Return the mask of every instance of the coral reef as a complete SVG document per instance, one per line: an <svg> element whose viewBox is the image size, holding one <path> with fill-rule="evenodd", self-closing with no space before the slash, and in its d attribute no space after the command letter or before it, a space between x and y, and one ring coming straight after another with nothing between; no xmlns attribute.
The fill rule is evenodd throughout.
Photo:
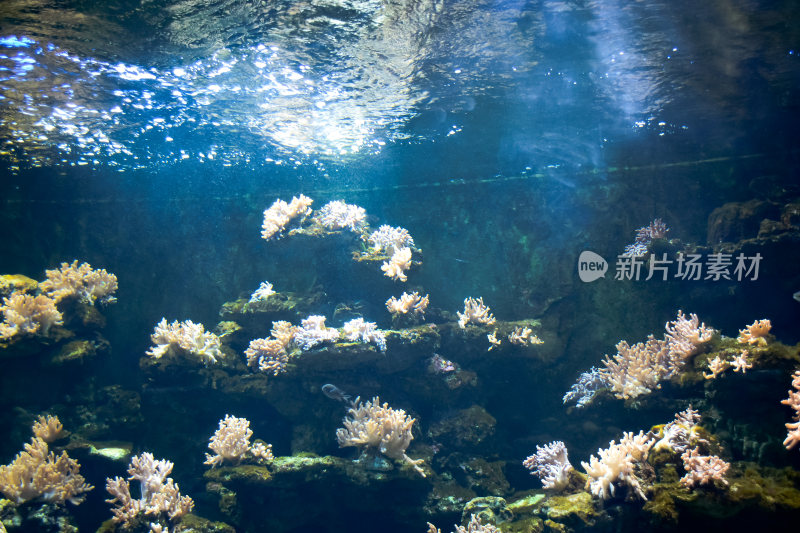
<svg viewBox="0 0 800 533"><path fill-rule="evenodd" d="M354 446L368 450L377 450L382 454L394 460L406 462L424 477L426 472L419 466L423 460L413 460L405 453L413 437L412 429L415 419L408 416L404 410L390 408L387 402L381 405L378 397L374 397L372 401L362 402L356 401L354 406L348 410L348 416L343 421L344 427L337 430L336 435L340 447Z"/></svg>
<svg viewBox="0 0 800 533"><path fill-rule="evenodd" d="M178 521L193 509L194 503L191 497L181 495L177 484L168 475L172 472L173 463L167 460L155 460L151 453L147 452L140 455L132 457L128 469L129 477L127 481L123 477L107 478L106 489L112 498L106 501L112 504L113 522L128 528L143 522L158 523L159 527L168 527L170 522ZM132 499L129 481L139 481L140 499ZM166 526L162 522L167 522Z"/></svg>
<svg viewBox="0 0 800 533"><path fill-rule="evenodd" d="M7 339L19 335L34 335L47 336L52 325L63 325L63 317L56 307L56 301L49 297L44 295L33 296L15 291L11 296L3 299L3 304L0 308L4 316L4 320L0 325L0 338Z"/></svg>
<svg viewBox="0 0 800 533"><path fill-rule="evenodd" d="M62 262L60 269L46 270L47 279L38 286L46 294L58 302L67 297L75 296L81 301L92 305L96 302L107 304L115 301L114 294L118 288L116 275L108 273L105 269L94 270L88 263L78 264L77 259L70 264Z"/></svg>
<svg viewBox="0 0 800 533"><path fill-rule="evenodd" d="M218 358L222 356L220 340L214 333L206 332L203 325L199 323L196 324L189 320L181 322L175 321L168 323L163 317L155 328L154 332L151 336L151 342L155 345L145 352L154 359L159 359L173 347L181 349L200 357L204 364L216 363Z"/></svg>

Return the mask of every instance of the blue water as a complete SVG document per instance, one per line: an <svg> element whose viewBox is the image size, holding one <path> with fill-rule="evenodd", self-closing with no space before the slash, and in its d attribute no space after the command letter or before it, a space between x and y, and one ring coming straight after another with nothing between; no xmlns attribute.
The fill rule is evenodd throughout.
<svg viewBox="0 0 800 533"><path fill-rule="evenodd" d="M634 237L636 229L662 217L679 243L709 254L715 244L708 217L728 203L763 202L769 214L727 231L733 242L757 238L761 219L778 220L800 197L798 170L800 78L800 17L793 2L663 1L407 1L352 0L323 2L163 1L37 1L0 4L0 273L22 273L41 280L45 270L77 258L119 276L118 304L106 311L113 356L94 369L99 380L139 391L146 380L138 369L153 327L161 318L217 323L221 304L252 292L266 278L287 291L323 290L329 312L339 303L360 303L384 329L391 327L382 302L401 291L376 272L370 277L353 264L348 250L267 242L259 238L262 213L275 199L307 194L318 208L333 199L364 206L373 227L385 224L407 228L422 251L423 265L402 288L428 292L436 307L454 313L468 296L482 296L501 320L536 318L557 335L544 378L529 368L484 379L475 398L459 397L447 410L479 404L497 417L509 447L497 453L511 464L540 435L564 438L561 394L622 338L635 342L660 331L679 309L695 313L729 337L755 319L771 317L777 339L789 345L800 340L796 238L750 244L765 254L759 282L614 282L613 275L590 285L577 280L576 258L589 249L611 261ZM634 416L622 409L569 420L571 429L590 423L604 428L573 445L584 456L625 430L668 421L672 411L664 404ZM427 423L443 413L390 375L382 385L362 374L366 387L381 387ZM277 453L288 455L292 423L267 407ZM2 421L19 425L13 410L44 411L58 401L22 406L0 392ZM136 446L156 445L164 456L186 450L151 430ZM257 403L234 397L227 406L258 416ZM19 439L3 444L2 463L19 450ZM186 487L202 493L201 478L186 475ZM339 453L332 441L320 440L318 453ZM205 423L223 417L223 410L198 413ZM535 483L519 476L513 489L529 490ZM783 456L767 463L797 466L797 459ZM204 445L205 432L190 437ZM193 388L176 392L191 398ZM797 231L790 221L781 231Z"/></svg>

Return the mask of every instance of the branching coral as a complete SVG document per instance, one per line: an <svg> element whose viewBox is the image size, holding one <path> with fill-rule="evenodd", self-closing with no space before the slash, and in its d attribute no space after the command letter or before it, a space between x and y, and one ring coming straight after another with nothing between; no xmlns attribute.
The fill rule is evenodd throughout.
<svg viewBox="0 0 800 533"><path fill-rule="evenodd" d="M456 526L454 533L500 533L501 530L490 524L482 524L476 515L472 514L467 526ZM441 531L432 524L428 523L428 533L441 533Z"/></svg>
<svg viewBox="0 0 800 533"><path fill-rule="evenodd" d="M347 322L343 325L342 332L345 338L350 341L361 341L367 343L375 343L381 352L386 350L386 339L384 333L378 329L374 322L365 322L363 318L357 318Z"/></svg>
<svg viewBox="0 0 800 533"><path fill-rule="evenodd" d="M429 303L429 299L428 295L421 297L418 292L409 293L404 292L399 299L392 297L386 301L386 306L389 312L393 315L410 315L412 316L423 315Z"/></svg>
<svg viewBox="0 0 800 533"><path fill-rule="evenodd" d="M783 443L787 449L791 449L800 442L800 370L796 370L792 375L792 386L794 390L788 391L789 397L781 401L781 403L790 407L795 411L793 418L794 422L786 423L787 432L787 436Z"/></svg>
<svg viewBox="0 0 800 533"><path fill-rule="evenodd" d="M325 325L326 316L312 315L301 321L301 326L295 329L293 336L293 342L299 346L302 350L306 351L322 343L336 341L339 337L339 331L334 328L327 328Z"/></svg>
<svg viewBox="0 0 800 533"><path fill-rule="evenodd" d="M210 439L209 447L216 455L207 454L205 463L213 467L225 462L238 463L249 456L266 460L272 460L271 445L265 445L261 443L251 446L250 439L253 433L249 426L249 420L226 415L224 419L219 421L219 428Z"/></svg>
<svg viewBox="0 0 800 533"><path fill-rule="evenodd" d="M708 484L713 484L714 481L718 481L727 487L728 483L725 476L730 466L731 465L717 456L701 456L698 447L684 452L681 457L683 461L684 467L687 472L679 481L686 487L692 488L697 485Z"/></svg>
<svg viewBox="0 0 800 533"><path fill-rule="evenodd" d="M193 500L188 496L181 496L178 485L169 476L174 464L166 460L155 460L152 454L146 452L141 455L132 457L128 470L129 476L128 481L121 477L107 478L106 489L112 497L107 502L112 504L113 521L126 527L133 526L135 520L144 516L150 519L175 521L191 511L194 506ZM129 481L139 481L140 499L132 499Z"/></svg>
<svg viewBox="0 0 800 533"><path fill-rule="evenodd" d="M562 441L554 441L542 447L537 445L535 454L528 457L523 461L523 465L541 480L543 488L547 489L562 490L566 487L569 481L569 473L573 468L569 461L567 449Z"/></svg>
<svg viewBox="0 0 800 533"><path fill-rule="evenodd" d="M49 415L45 416L39 416L32 426L32 429L34 436L40 438L46 442L49 443L64 437L66 434L62 425L58 417Z"/></svg>
<svg viewBox="0 0 800 533"><path fill-rule="evenodd" d="M615 484L626 484L640 499L646 499L640 481L636 478L634 468L637 460L636 455L641 453L641 446L636 446L629 437L617 444L612 440L608 448L598 450L599 459L592 455L589 462L581 462L589 477L586 488L590 490L592 494L604 500L614 496L616 489Z"/></svg>
<svg viewBox="0 0 800 533"><path fill-rule="evenodd" d="M87 263L78 264L77 259L70 264L62 262L60 269L46 270L47 279L39 285L43 292L57 301L70 296L76 296L82 301L89 304L99 303L106 304L115 301L114 294L118 287L116 275L108 273L104 268L95 270Z"/></svg>
<svg viewBox="0 0 800 533"><path fill-rule="evenodd" d="M511 343L523 346L536 345L541 344L544 342L536 335L533 332L529 327L525 326L526 327L518 326L509 334L508 338Z"/></svg>
<svg viewBox="0 0 800 533"><path fill-rule="evenodd" d="M411 265L412 252L410 247L406 247L395 250L389 261L383 262L381 268L385 275L395 280L399 280L403 282L407 281L407 277L405 271L409 269Z"/></svg>
<svg viewBox="0 0 800 533"><path fill-rule="evenodd" d="M474 298L470 297L464 300L465 309L463 313L457 312L459 326L463 329L469 324L491 325L496 322L488 307L484 304L482 298Z"/></svg>
<svg viewBox="0 0 800 533"><path fill-rule="evenodd" d="M394 227L387 225L382 225L375 231L369 235L368 240L371 246L375 252L382 252L392 256L397 250L405 248L410 248L414 246L414 241L406 229L399 227Z"/></svg>
<svg viewBox="0 0 800 533"><path fill-rule="evenodd" d="M425 473L420 466L421 460L413 460L407 456L405 452L413 438L412 429L415 419L410 417L401 409L391 409L386 402L381 405L379 398L375 397L371 402L354 402L354 406L348 410L348 416L343 421L344 427L337 430L336 435L340 447L354 446L368 450L375 450L392 459L405 462L409 464L424 477Z"/></svg>
<svg viewBox="0 0 800 533"><path fill-rule="evenodd" d="M87 492L95 488L85 483L84 479L79 473L80 465L63 451L58 457L48 447L47 441L38 435L51 436L51 432L63 430L57 418L53 417L41 418L33 426L35 437L24 446L24 451L20 452L10 464L0 466L0 492L7 498L19 504L36 499L48 502L61 503L68 501L76 505L82 502Z"/></svg>
<svg viewBox="0 0 800 533"><path fill-rule="evenodd" d="M766 337L772 327L770 320L766 319L762 320L758 320L744 329L740 330L737 340L739 343L752 345L765 346L767 343Z"/></svg>
<svg viewBox="0 0 800 533"><path fill-rule="evenodd" d="M293 197L289 203L279 199L274 202L269 208L264 211L261 237L266 240L269 240L281 237L288 224L294 219L298 217L304 218L312 212L310 206L313 200L301 194L299 197Z"/></svg>
<svg viewBox="0 0 800 533"><path fill-rule="evenodd" d="M335 200L321 207L315 218L323 227L334 230L345 229L356 231L365 225L366 213L364 208L351 204L347 204L343 201Z"/></svg>
<svg viewBox="0 0 800 533"><path fill-rule="evenodd" d="M617 344L617 354L606 357L603 362L605 368L601 369L603 379L618 398L625 399L634 398L640 395L649 393L660 386L660 381L672 377L682 369L687 359L697 351L700 345L710 340L714 330L700 323L696 315L692 314L688 320L681 311L678 311L676 320L667 323L665 327L666 334L664 340L655 339L651 334L646 341L630 345L624 340Z"/></svg>
<svg viewBox="0 0 800 533"><path fill-rule="evenodd" d="M276 294L271 283L265 281L260 284L258 289L252 294L248 302L248 303L252 303L260 301L266 301L272 294Z"/></svg>
<svg viewBox="0 0 800 533"><path fill-rule="evenodd" d="M708 441L700 436L698 423L701 417L699 413L690 406L685 410L675 414L675 419L663 427L660 434L661 439L654 444L654 449L669 449L679 453L682 453L692 446L699 444L708 444Z"/></svg>
<svg viewBox="0 0 800 533"><path fill-rule="evenodd" d="M0 308L5 319L0 325L0 338L9 338L19 335L36 335L47 336L51 327L63 323L62 314L57 310L55 300L44 295L33 296L19 292L15 292L9 297L3 299L3 304Z"/></svg>
<svg viewBox="0 0 800 533"><path fill-rule="evenodd" d="M146 353L157 360L169 351L170 347L176 347L199 356L204 363L216 363L217 359L222 356L220 338L211 332L206 332L203 325L199 323L196 324L189 320L182 322L175 321L170 324L163 317L151 336L151 341L155 344Z"/></svg>

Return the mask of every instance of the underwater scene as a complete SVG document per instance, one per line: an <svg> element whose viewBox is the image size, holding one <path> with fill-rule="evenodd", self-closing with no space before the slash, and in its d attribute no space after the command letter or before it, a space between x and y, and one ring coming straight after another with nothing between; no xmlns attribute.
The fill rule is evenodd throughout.
<svg viewBox="0 0 800 533"><path fill-rule="evenodd" d="M800 11L791 0L110 0L5 0L0 3L0 501L0 532L501 533L783 531L800 524Z"/></svg>

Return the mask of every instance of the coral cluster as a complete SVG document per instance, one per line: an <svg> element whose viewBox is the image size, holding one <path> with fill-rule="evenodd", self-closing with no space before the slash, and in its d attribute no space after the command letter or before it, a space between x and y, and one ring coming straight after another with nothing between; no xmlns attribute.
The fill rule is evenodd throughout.
<svg viewBox="0 0 800 533"><path fill-rule="evenodd" d="M685 410L675 414L674 420L664 425L659 434L661 438L653 446L654 449L668 449L678 453L682 453L691 447L701 444L707 445L709 442L700 436L698 423L700 419L700 414L689 405Z"/></svg>
<svg viewBox="0 0 800 533"><path fill-rule="evenodd" d="M264 301L268 299L272 294L276 294L271 283L265 281L260 284L258 289L252 294L248 302L248 303L252 303L260 301Z"/></svg>
<svg viewBox="0 0 800 533"><path fill-rule="evenodd" d="M465 306L464 312L457 312L459 326L463 329L469 324L491 325L496 322L488 307L484 304L482 298L476 298L469 297L463 301Z"/></svg>
<svg viewBox="0 0 800 533"><path fill-rule="evenodd" d="M500 533L501 530L490 524L482 524L476 515L472 514L467 526L456 526L454 533ZM428 523L428 533L441 533L441 530L436 528L433 524Z"/></svg>
<svg viewBox="0 0 800 533"><path fill-rule="evenodd" d="M405 462L409 464L424 477L425 473L419 465L423 460L413 460L404 453L413 439L412 429L415 419L408 416L404 410L390 408L387 402L381 405L379 398L375 397L372 401L364 402L356 401L348 411L348 416L343 421L344 427L337 430L336 435L340 447L354 446L368 450L375 450L392 459Z"/></svg>
<svg viewBox="0 0 800 533"><path fill-rule="evenodd" d="M84 479L79 473L80 465L63 451L58 457L48 448L48 444L42 436L55 438L64 430L56 417L39 418L33 427L34 435L31 442L24 444L24 451L19 452L10 464L0 466L0 492L7 498L18 504L37 499L47 502L62 503L68 501L74 504L80 504L85 497L85 493L93 489L91 485L86 484Z"/></svg>
<svg viewBox="0 0 800 533"><path fill-rule="evenodd" d="M64 437L66 433L59 419L55 416L48 415L46 416L39 416L32 426L32 431L35 437L37 437L48 443L58 440Z"/></svg>
<svg viewBox="0 0 800 533"><path fill-rule="evenodd" d="M404 292L399 299L392 297L386 301L386 306L389 312L393 315L408 315L413 316L424 315L426 309L429 303L429 299L428 295L421 297L418 292L409 293Z"/></svg>
<svg viewBox="0 0 800 533"><path fill-rule="evenodd" d="M339 331L334 328L327 328L325 325L326 316L312 315L301 321L301 326L295 329L293 335L293 342L305 351L325 342L335 342L339 337Z"/></svg>
<svg viewBox="0 0 800 533"><path fill-rule="evenodd" d="M56 301L45 295L33 296L19 292L15 292L9 297L3 298L3 304L0 308L5 319L0 325L0 338L8 339L18 335L36 335L47 336L52 325L63 325L63 317L56 307Z"/></svg>
<svg viewBox="0 0 800 533"><path fill-rule="evenodd" d="M728 483L725 476L730 466L730 464L716 456L702 456L698 448L694 448L685 452L681 455L686 473L680 480L681 484L691 489L697 485L712 484L717 480L727 487Z"/></svg>
<svg viewBox="0 0 800 533"><path fill-rule="evenodd" d="M412 253L411 248L406 247L395 250L388 261L383 262L381 268L385 275L395 280L399 280L403 282L407 281L407 277L405 271L409 269L411 265L411 261Z"/></svg>
<svg viewBox="0 0 800 533"><path fill-rule="evenodd" d="M694 313L688 319L679 310L676 320L668 322L665 327L666 334L664 340L656 339L650 334L646 342L639 342L632 346L623 340L616 345L617 353L612 356L606 356L603 362L605 368L599 370L608 386L618 398L627 399L649 393L660 386L660 381L671 377L681 370L687 359L695 353L700 345L710 340L715 331L701 323Z"/></svg>
<svg viewBox="0 0 800 533"><path fill-rule="evenodd" d="M511 343L524 346L541 344L544 342L536 335L533 332L529 327L518 326L509 334L508 338Z"/></svg>
<svg viewBox="0 0 800 533"><path fill-rule="evenodd" d="M365 322L363 318L356 318L347 322L343 325L342 332L345 338L350 341L359 341L367 343L373 343L377 345L380 351L386 351L386 339L384 333L378 329L376 323L372 322Z"/></svg>
<svg viewBox="0 0 800 533"><path fill-rule="evenodd" d="M201 323L196 324L189 320L181 322L175 321L167 324L166 318L162 318L151 337L151 341L155 344L146 353L156 359L160 358L174 346L200 357L204 363L216 363L217 359L222 356L220 340L218 336L210 332L206 332L204 327Z"/></svg>
<svg viewBox="0 0 800 533"><path fill-rule="evenodd" d="M105 269L92 269L88 263L83 263L79 265L77 259L70 264L62 262L60 269L46 270L47 279L38 285L43 292L57 301L70 296L75 296L83 302L90 304L97 302L105 304L115 301L114 294L118 287L116 275L108 273Z"/></svg>
<svg viewBox="0 0 800 533"><path fill-rule="evenodd" d="M322 207L314 218L324 227L331 230L348 229L352 231L358 231L365 224L366 214L364 208L351 204L347 204L342 201L337 200L330 202Z"/></svg>
<svg viewBox="0 0 800 533"><path fill-rule="evenodd" d="M739 343L762 346L767 344L766 336L772 328L770 320L765 319L763 320L758 320L744 329L740 330L737 340Z"/></svg>
<svg viewBox="0 0 800 533"><path fill-rule="evenodd" d="M260 371L270 373L277 375L285 371L289 360L289 356L283 343L277 339L267 338L261 338L250 341L248 348L245 351L248 366L253 367L257 367Z"/></svg>
<svg viewBox="0 0 800 533"><path fill-rule="evenodd" d="M783 443L787 449L791 449L800 442L800 370L796 370L792 375L792 386L794 390L790 390L788 398L781 401L781 403L790 407L795 411L793 416L794 422L786 423L787 436Z"/></svg>
<svg viewBox="0 0 800 533"><path fill-rule="evenodd" d="M660 238L666 238L666 234L670 231L661 219L655 219L647 226L637 229L634 243L626 246L623 255L628 256L633 256L637 257L645 255L652 240Z"/></svg>
<svg viewBox="0 0 800 533"><path fill-rule="evenodd" d="M606 375L594 366L590 370L581 374L578 379L564 395L562 400L564 404L575 401L577 408L582 408L589 404L597 393L602 389L609 388L605 376Z"/></svg>
<svg viewBox="0 0 800 533"><path fill-rule="evenodd" d="M566 447L562 441L554 441L542 447L537 445L535 454L528 457L523 461L523 465L540 479L545 489L563 490L568 485L569 479L569 473L573 468L568 458L568 453Z"/></svg>
<svg viewBox="0 0 800 533"><path fill-rule="evenodd" d="M391 255L398 250L405 248L410 248L414 246L414 241L406 229L399 227L394 227L387 225L381 225L378 229L369 235L368 241L375 252Z"/></svg>
<svg viewBox="0 0 800 533"><path fill-rule="evenodd" d="M292 220L298 217L304 217L311 213L310 205L312 204L313 200L301 194L299 197L293 197L289 203L279 199L274 202L271 206L264 211L263 216L262 231L261 235L264 240L270 240L280 238L288 225Z"/></svg>
<svg viewBox="0 0 800 533"><path fill-rule="evenodd" d="M128 470L128 480L118 476L113 479L107 478L106 489L112 497L107 502L112 504L113 522L128 527L133 526L138 519L145 517L150 520L161 520L176 521L192 510L194 503L191 497L181 495L178 486L172 479L167 477L172 471L173 463L167 460L155 460L151 453L146 452L131 459ZM129 481L139 481L140 497L134 500L131 494Z"/></svg>
<svg viewBox="0 0 800 533"><path fill-rule="evenodd" d="M625 485L637 496L642 499L646 499L640 480L636 477L636 464L644 461L650 448L654 441L641 432L636 435L627 431L618 444L611 440L608 448L598 450L599 458L591 455L589 463L582 462L583 467L589 476L587 483L587 488L593 495L605 500L614 496L616 488L621 484Z"/></svg>
<svg viewBox="0 0 800 533"><path fill-rule="evenodd" d="M224 419L219 421L219 427L209 441L209 447L216 455L206 454L206 461L203 463L214 467L226 461L237 464L248 456L272 461L271 445L265 445L261 443L250 445L250 439L253 433L249 427L250 423L247 419L234 417L227 414Z"/></svg>

